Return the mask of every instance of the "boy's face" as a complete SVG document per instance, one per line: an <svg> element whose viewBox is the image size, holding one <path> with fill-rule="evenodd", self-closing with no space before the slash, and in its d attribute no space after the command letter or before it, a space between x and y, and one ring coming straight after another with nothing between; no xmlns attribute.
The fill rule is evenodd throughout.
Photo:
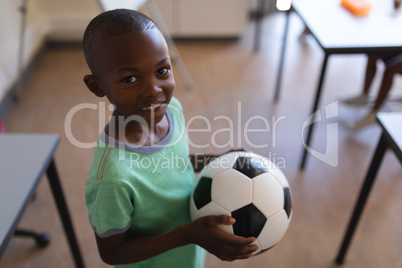
<svg viewBox="0 0 402 268"><path fill-rule="evenodd" d="M99 46L99 57L96 61L96 70L95 74L86 76L84 80L90 90L100 97L106 95L110 102L115 105L117 114L127 117L132 115L141 116L148 124L153 123L155 124L161 121L165 113L167 106L170 101L174 91L175 85L169 53L165 40L159 30L155 28L151 30L141 31L114 37L107 40Z"/></svg>

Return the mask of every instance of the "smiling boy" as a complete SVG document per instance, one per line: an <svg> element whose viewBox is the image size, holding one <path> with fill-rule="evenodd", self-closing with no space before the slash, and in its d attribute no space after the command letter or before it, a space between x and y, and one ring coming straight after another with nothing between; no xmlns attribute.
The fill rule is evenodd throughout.
<svg viewBox="0 0 402 268"><path fill-rule="evenodd" d="M233 224L235 220L227 216L209 216L190 222L188 203L194 184L194 171L191 165L184 166L170 165L155 167L143 163L160 163L162 158L182 159L185 164L189 157L189 151L184 120L179 101L173 97L175 84L167 45L160 31L153 21L141 13L131 10L119 9L103 13L94 18L88 26L84 35L84 54L91 73L84 78L85 85L98 97L106 96L115 108L113 115L101 134L95 149L94 158L86 185L85 197L89 213L89 220L94 230L100 256L106 263L123 267L171 267L180 268L203 267L205 256L204 248L224 261L247 258L258 248L251 244L256 238L238 238L225 233L216 227L221 224Z"/></svg>

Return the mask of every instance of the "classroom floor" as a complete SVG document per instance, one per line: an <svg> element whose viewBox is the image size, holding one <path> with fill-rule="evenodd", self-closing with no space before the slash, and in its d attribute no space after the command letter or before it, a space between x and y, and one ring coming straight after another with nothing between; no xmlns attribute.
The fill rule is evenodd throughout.
<svg viewBox="0 0 402 268"><path fill-rule="evenodd" d="M333 262L358 192L380 135L380 128L375 125L357 132L347 130L342 123L361 116L368 108L352 108L335 103L339 98L359 93L362 86L366 57L362 55L343 55L330 57L320 107L335 105L339 108L339 117L317 123L313 136L312 148L325 154L326 124L338 124L338 165L333 167L309 155L305 171L298 170L302 152L302 125L309 115L324 53L310 36L304 45L296 39L304 27L296 16L292 15L280 101L272 103L284 23L284 14L275 14L265 18L260 52L252 53L254 26L250 24L243 37L236 41L181 41L176 43L195 85L191 92L185 89L179 73L175 70L177 87L174 95L182 101L187 121L204 116L211 124L211 133L190 133L190 140L196 145L209 145L202 149L192 148L192 152L219 153L227 151L231 145L245 148L269 157L276 163L280 163L289 181L293 197L293 219L282 242L269 251L247 260L228 263L208 255L206 268L265 267L335 267ZM61 134L61 142L55 157L86 267L107 267L99 258L92 230L88 222L84 196L85 181L92 157L92 149L76 147L66 136L87 144L95 141L109 114L107 103L91 94L82 82L82 76L88 73L82 53L79 49L53 49L46 54L22 96L5 120L8 133L57 133ZM402 267L402 179L401 165L391 152L387 152L367 204L343 267ZM74 267L47 180L41 180L36 197L29 205L20 224L22 228L50 232L52 239L51 244L43 249L37 248L31 239L13 238L0 262L0 268L45 268L49 267L66 268ZM87 108L77 111L72 118L71 133L65 132L65 119L70 110L81 104L97 104L98 109ZM402 95L402 75L395 79L390 99L399 99ZM268 121L271 131L249 133L245 138L243 129L265 129L261 116ZM388 101L384 108L388 111L402 111L401 102ZM379 73L374 82L372 94L377 90L383 66L379 63ZM194 120L190 128L205 128L203 120ZM226 131L217 130L233 126L233 137Z"/></svg>

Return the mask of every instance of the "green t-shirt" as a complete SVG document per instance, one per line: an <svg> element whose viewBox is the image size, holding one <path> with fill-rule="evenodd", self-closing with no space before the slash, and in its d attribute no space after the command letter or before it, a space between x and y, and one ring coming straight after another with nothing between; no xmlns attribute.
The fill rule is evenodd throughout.
<svg viewBox="0 0 402 268"><path fill-rule="evenodd" d="M189 151L181 104L173 97L166 114L169 122L169 132L159 143L152 146L135 146L118 141L107 135L104 131L100 134L86 185L85 199L89 212L89 220L96 234L101 237L106 237L127 231L129 236L146 236L165 232L190 221L189 210L189 199L195 182L193 168L189 160ZM176 248L142 262L126 265L120 265L116 267L149 267L200 268L204 266L205 251L196 245L193 244Z"/></svg>

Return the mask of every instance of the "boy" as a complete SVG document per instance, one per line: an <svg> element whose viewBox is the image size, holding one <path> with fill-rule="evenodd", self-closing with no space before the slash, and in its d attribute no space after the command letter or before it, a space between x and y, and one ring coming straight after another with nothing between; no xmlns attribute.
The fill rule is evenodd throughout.
<svg viewBox="0 0 402 268"><path fill-rule="evenodd" d="M84 54L92 74L84 77L85 84L98 97L106 96L115 108L112 118L100 135L86 185L86 199L90 222L94 230L99 252L102 260L109 264L121 267L203 267L205 254L199 245L223 260L247 259L258 248L251 244L256 238L237 238L221 231L216 227L221 224L232 225L236 220L227 216L209 216L190 222L188 203L194 183L194 172L192 167L188 165L189 151L180 103L172 96L175 86L167 45L160 31L152 20L140 13L130 10L119 9L100 14L91 21L84 34ZM166 163L165 159L171 159L168 165L155 165L155 163Z"/></svg>

